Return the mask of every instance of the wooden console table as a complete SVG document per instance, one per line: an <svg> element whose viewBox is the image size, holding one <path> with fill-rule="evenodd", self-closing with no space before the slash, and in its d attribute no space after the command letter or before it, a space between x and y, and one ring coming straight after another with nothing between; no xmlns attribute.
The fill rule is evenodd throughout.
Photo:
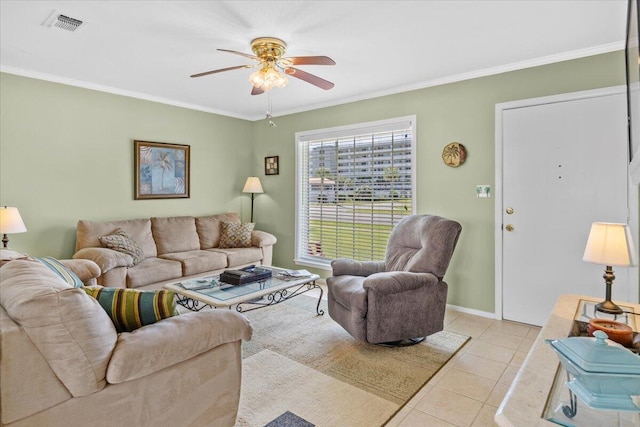
<svg viewBox="0 0 640 427"><path fill-rule="evenodd" d="M541 426L550 427L560 424L546 420L545 411L560 366L558 356L544 340L568 337L571 331L575 320L579 315L578 308L586 302L599 302L602 298L573 295L563 295L558 300L554 309L545 325L538 336L494 417L497 424L501 427ZM640 304L618 303L625 310L640 313ZM619 425L636 425L634 416L638 415L637 423L640 423L640 414L631 414L632 419L631 424L623 423ZM640 324L640 317L635 316L634 325ZM618 414L611 410L606 413ZM618 421L609 425L618 425Z"/></svg>

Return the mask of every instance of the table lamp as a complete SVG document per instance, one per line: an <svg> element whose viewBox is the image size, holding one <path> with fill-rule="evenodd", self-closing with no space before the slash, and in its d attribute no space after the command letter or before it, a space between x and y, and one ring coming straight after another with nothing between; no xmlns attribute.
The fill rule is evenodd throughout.
<svg viewBox="0 0 640 427"><path fill-rule="evenodd" d="M3 243L3 248L8 248L8 240L7 234L21 233L27 231L26 227L17 208L4 206L5 207L0 207L0 231L3 235L2 241Z"/></svg>
<svg viewBox="0 0 640 427"><path fill-rule="evenodd" d="M636 265L637 261L636 255L630 228L627 224L617 223L612 223L594 222L591 227L583 258L583 261L604 265L606 266L604 276L606 287L606 299L596 305L596 310L605 313L618 315L623 313L623 310L617 305L611 301L611 289L613 281L615 277L612 266L616 266L627 267Z"/></svg>
<svg viewBox="0 0 640 427"><path fill-rule="evenodd" d="M256 193L264 193L261 183L258 177L252 176L254 177L248 177L245 184L243 189L243 193L251 193L251 217L250 222L253 222L254 198Z"/></svg>

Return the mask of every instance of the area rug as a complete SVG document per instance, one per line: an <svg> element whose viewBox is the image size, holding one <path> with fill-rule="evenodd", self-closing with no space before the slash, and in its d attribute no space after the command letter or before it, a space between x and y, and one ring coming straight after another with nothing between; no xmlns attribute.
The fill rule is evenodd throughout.
<svg viewBox="0 0 640 427"><path fill-rule="evenodd" d="M329 317L325 300L319 307L325 311L324 317L315 314L317 299L302 295L278 305L246 313L254 328L253 339L243 344L243 377L237 427L263 427L288 411L318 427L331 426L370 427L383 425L468 341L468 337L445 331L432 335L418 345L400 348L389 348L358 342Z"/></svg>

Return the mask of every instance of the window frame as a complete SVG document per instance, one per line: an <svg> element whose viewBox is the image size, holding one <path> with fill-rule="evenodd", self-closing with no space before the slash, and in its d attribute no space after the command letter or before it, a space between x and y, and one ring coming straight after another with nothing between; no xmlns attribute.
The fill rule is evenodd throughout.
<svg viewBox="0 0 640 427"><path fill-rule="evenodd" d="M416 115L411 115L381 120L299 132L295 132L295 155L296 159L295 172L295 227L294 250L294 264L325 270L331 270L330 259L312 257L306 254L306 242L303 242L302 215L308 213L303 212L302 187L303 179L307 179L309 175L308 166L302 167L309 159L303 144L312 141L331 138L338 138L389 131L393 131L403 128L411 128L412 135L410 160L411 164L411 215L416 213L416 186L417 164L416 160L417 134L417 124Z"/></svg>

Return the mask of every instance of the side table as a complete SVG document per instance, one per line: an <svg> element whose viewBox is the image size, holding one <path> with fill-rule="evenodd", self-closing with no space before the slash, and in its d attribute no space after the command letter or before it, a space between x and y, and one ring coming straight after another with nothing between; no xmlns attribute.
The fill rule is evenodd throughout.
<svg viewBox="0 0 640 427"><path fill-rule="evenodd" d="M562 295L558 300L554 309L533 345L494 417L495 422L501 427L538 426L550 427L559 425L570 426L574 425L587 426L598 425L633 427L640 426L640 414L628 413L621 415L614 411L597 411L600 416L604 413L604 422L600 418L592 417L585 421L581 419L582 424L576 424L569 418L562 421L557 413L563 414L562 406L570 405L568 392L564 383L564 377L558 357L545 341L547 339L563 338L571 335L574 328L575 320L587 319L594 314L589 307L600 302L601 298L575 295ZM625 310L640 314L640 304L618 303ZM638 332L639 316L629 316L629 323L633 323L632 328ZM548 420L553 416L557 416L556 421Z"/></svg>

